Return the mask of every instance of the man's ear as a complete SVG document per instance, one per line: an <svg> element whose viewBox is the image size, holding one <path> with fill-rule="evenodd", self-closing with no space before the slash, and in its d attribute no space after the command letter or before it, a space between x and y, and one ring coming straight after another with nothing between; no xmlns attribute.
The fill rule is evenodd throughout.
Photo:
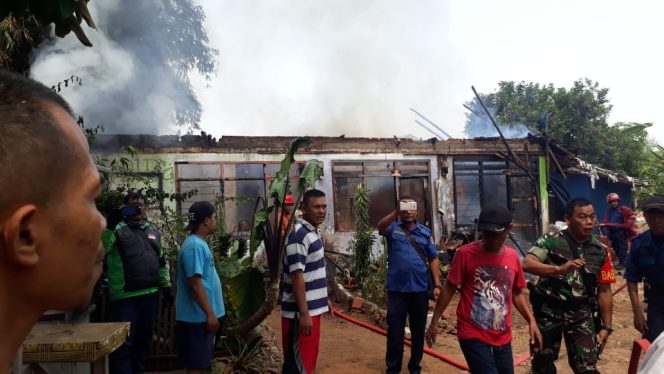
<svg viewBox="0 0 664 374"><path fill-rule="evenodd" d="M22 266L33 266L37 264L39 260L37 249L37 241L38 225L35 218L37 207L33 205L24 205L17 209L6 219L2 228L2 242L0 248L6 252L6 256L12 261Z"/></svg>

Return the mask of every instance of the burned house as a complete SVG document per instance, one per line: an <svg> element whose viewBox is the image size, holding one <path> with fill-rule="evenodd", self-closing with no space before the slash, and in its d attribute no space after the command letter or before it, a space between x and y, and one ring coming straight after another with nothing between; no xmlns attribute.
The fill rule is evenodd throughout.
<svg viewBox="0 0 664 374"><path fill-rule="evenodd" d="M547 231L550 222L562 219L561 207L571 196L585 196L594 202L599 215L607 207L603 199L607 192L618 192L626 203L631 201L631 190L642 183L627 176L588 165L563 148L540 138L530 136L522 139L480 138L476 139L420 140L387 138L312 137L310 143L296 155L294 170L310 159L316 159L322 164L324 173L316 185L328 196L328 218L322 228L330 246L343 251L355 228L353 216L353 196L358 183L364 183L369 190L371 223L375 225L384 216L392 211L397 197L407 195L418 200L420 221L432 228L437 241L457 235L473 237L476 217L486 203L505 203L514 213L513 245L524 252L540 234ZM99 135L94 145L94 152L108 158L121 151L121 146L130 145L139 153L131 172L145 174L167 192L199 191L194 196L174 206L184 212L196 200L213 200L217 195L226 198L224 217L227 231L233 231L240 220L251 220L256 197L264 196L292 137L249 137L225 136L218 140L202 136ZM163 165L159 172L154 172L156 164Z"/></svg>

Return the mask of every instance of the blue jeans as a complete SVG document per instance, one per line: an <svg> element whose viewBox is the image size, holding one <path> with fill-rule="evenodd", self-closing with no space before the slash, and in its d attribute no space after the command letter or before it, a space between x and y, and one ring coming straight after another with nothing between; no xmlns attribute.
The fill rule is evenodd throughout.
<svg viewBox="0 0 664 374"><path fill-rule="evenodd" d="M500 346L493 346L476 339L460 339L459 343L471 373L476 374L514 374L513 357L511 343Z"/></svg>
<svg viewBox="0 0 664 374"><path fill-rule="evenodd" d="M115 351L109 355L109 370L111 374L123 374L140 373L144 371L144 363L146 354L152 339L158 303L158 293L111 301L109 306L111 321L118 322L131 322L130 335L123 345Z"/></svg>
<svg viewBox="0 0 664 374"><path fill-rule="evenodd" d="M400 292L388 291L387 312L387 326L388 324L386 358L387 374L400 373L401 369L404 349L404 330L406 323L406 318L408 315L411 334L411 354L408 366L410 374L419 374L421 371L420 363L422 359L424 346L424 336L427 318L428 306L428 296L427 292Z"/></svg>

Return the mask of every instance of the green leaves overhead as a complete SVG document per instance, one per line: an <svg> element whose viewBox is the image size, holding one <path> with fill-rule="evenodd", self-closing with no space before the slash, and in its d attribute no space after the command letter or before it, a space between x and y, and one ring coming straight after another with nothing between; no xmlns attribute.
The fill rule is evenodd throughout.
<svg viewBox="0 0 664 374"><path fill-rule="evenodd" d="M94 22L87 6L88 0L14 0L6 3L0 8L0 19L4 19L11 14L18 18L26 18L33 15L40 25L55 24L55 34L59 37L63 37L73 31L81 43L87 46L93 46L81 27L82 20L90 27L96 30L96 26Z"/></svg>

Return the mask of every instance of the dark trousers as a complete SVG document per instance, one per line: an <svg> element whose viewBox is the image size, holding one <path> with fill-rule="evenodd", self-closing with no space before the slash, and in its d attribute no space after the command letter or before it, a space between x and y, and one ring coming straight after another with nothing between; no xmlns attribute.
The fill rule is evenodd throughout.
<svg viewBox="0 0 664 374"><path fill-rule="evenodd" d="M664 330L664 306L660 305L653 305L652 303L647 306L647 330L645 335L644 333L644 337L652 343Z"/></svg>
<svg viewBox="0 0 664 374"><path fill-rule="evenodd" d="M532 370L533 374L553 374L558 373L554 362L558 359L561 344L563 337L566 345L569 366L575 374L599 374L596 368L598 357L597 343L593 319L590 309L586 307L561 309L560 305L553 306L545 301L533 310L536 319L543 338L543 346L541 350L533 353Z"/></svg>
<svg viewBox="0 0 664 374"><path fill-rule="evenodd" d="M620 229L621 230L610 230L610 238L612 247L615 252L620 264L625 264L628 249L628 245L627 236L624 230Z"/></svg>
<svg viewBox="0 0 664 374"><path fill-rule="evenodd" d="M513 357L511 343L500 346L493 346L477 339L460 339L459 343L471 373L476 374L514 374Z"/></svg>
<svg viewBox="0 0 664 374"><path fill-rule="evenodd" d="M131 322L130 335L124 344L109 356L109 368L111 374L121 374L140 373L144 371L144 363L146 354L153 335L154 325L158 303L158 293L128 298L109 302L111 320L115 322Z"/></svg>
<svg viewBox="0 0 664 374"><path fill-rule="evenodd" d="M401 369L404 349L404 329L406 325L406 318L408 315L411 334L411 356L408 365L408 369L411 374L420 373L421 369L420 363L423 355L424 343L424 336L426 324L428 308L428 297L427 292L418 292L408 293L388 291L387 312L387 326L388 324L386 358L387 374L400 373Z"/></svg>

